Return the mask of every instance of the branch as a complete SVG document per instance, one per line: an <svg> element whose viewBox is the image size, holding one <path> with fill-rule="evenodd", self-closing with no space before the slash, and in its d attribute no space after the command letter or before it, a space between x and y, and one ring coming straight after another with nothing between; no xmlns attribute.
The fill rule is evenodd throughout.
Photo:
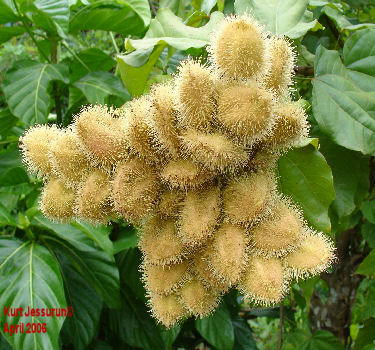
<svg viewBox="0 0 375 350"><path fill-rule="evenodd" d="M308 76L314 76L314 68L311 66L295 66L294 69L295 74L299 75Z"/></svg>

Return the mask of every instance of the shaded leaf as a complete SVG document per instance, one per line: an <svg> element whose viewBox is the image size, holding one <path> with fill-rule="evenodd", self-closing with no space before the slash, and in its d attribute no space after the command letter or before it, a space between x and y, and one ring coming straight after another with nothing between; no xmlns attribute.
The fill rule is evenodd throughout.
<svg viewBox="0 0 375 350"><path fill-rule="evenodd" d="M114 251L115 255L123 250L131 248L135 248L137 245L138 240L137 231L134 227L130 226L121 229L116 240L113 244Z"/></svg>
<svg viewBox="0 0 375 350"><path fill-rule="evenodd" d="M11 214L5 206L1 203L0 204L0 226L4 226L8 225L13 226L17 226L17 223Z"/></svg>
<svg viewBox="0 0 375 350"><path fill-rule="evenodd" d="M9 132L14 125L16 124L18 119L10 112L9 108L5 108L0 111L0 133L1 137L5 137Z"/></svg>

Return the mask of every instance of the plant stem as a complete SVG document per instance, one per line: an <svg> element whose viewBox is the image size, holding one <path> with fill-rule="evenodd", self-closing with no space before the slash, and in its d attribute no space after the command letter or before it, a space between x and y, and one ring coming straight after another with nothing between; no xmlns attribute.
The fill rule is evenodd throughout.
<svg viewBox="0 0 375 350"><path fill-rule="evenodd" d="M121 53L120 52L120 51L114 37L113 32L110 31L109 33L111 38L111 40L117 54Z"/></svg>
<svg viewBox="0 0 375 350"><path fill-rule="evenodd" d="M279 327L278 344L278 350L281 350L283 341L283 332L284 314L284 301L282 300L280 304L280 318Z"/></svg>
<svg viewBox="0 0 375 350"><path fill-rule="evenodd" d="M17 12L17 13L21 20L25 28L32 40L35 44L44 58L50 63L51 62L48 57L42 49L40 45L38 43L28 25L25 19L25 16L22 15L20 11L17 3L16 0L13 0L13 3Z"/></svg>
<svg viewBox="0 0 375 350"><path fill-rule="evenodd" d="M61 104L60 97L58 89L58 84L57 82L53 82L53 92L55 103L56 119L56 123L58 124L62 124L62 119ZM55 64L57 63L57 55L58 41L56 37L50 37L51 57L51 62Z"/></svg>

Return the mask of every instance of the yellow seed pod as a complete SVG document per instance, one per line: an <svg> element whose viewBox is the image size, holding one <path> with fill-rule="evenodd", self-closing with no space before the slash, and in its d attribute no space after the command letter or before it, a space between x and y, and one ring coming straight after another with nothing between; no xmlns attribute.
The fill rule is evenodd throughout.
<svg viewBox="0 0 375 350"><path fill-rule="evenodd" d="M113 213L113 206L111 196L111 183L109 175L105 172L97 169L91 172L85 180L80 185L78 191L76 213L77 211L77 216L83 219L87 219L94 222L104 222L108 221Z"/></svg>
<svg viewBox="0 0 375 350"><path fill-rule="evenodd" d="M133 150L135 150L136 154L148 162L155 162L161 157L156 154L155 141L153 138L150 125L151 103L149 96L143 96L132 101L126 111L125 116L125 127L124 125L125 134Z"/></svg>
<svg viewBox="0 0 375 350"><path fill-rule="evenodd" d="M293 277L298 278L306 278L320 273L327 269L331 265L335 258L334 253L334 248L332 242L325 236L321 233L313 232L307 229L307 232L302 243L298 249L287 256L285 260L288 267Z"/></svg>
<svg viewBox="0 0 375 350"><path fill-rule="evenodd" d="M155 265L148 263L144 263L141 269L143 273L143 280L147 289L152 292L158 294L164 294L166 295L171 293L180 287L188 277L188 269L189 265L187 260L183 261L183 262L171 265L167 265L163 266Z"/></svg>
<svg viewBox="0 0 375 350"><path fill-rule="evenodd" d="M219 229L215 232L212 243L207 252L210 266L215 275L231 286L237 283L246 265L246 246L248 242L247 236L244 229L224 222Z"/></svg>
<svg viewBox="0 0 375 350"><path fill-rule="evenodd" d="M80 113L75 119L74 126L81 148L83 149L94 166L102 166L106 168L110 168L118 161L128 156L128 144L123 131L123 119L118 117L114 112L106 107L97 105L83 108Z"/></svg>
<svg viewBox="0 0 375 350"><path fill-rule="evenodd" d="M282 37L273 37L270 41L268 48L270 56L270 66L266 75L264 79L264 83L265 87L274 91L280 96L288 96L288 87L292 84L293 68L295 64L296 56L289 42L286 38Z"/></svg>
<svg viewBox="0 0 375 350"><path fill-rule="evenodd" d="M252 174L238 178L236 178L228 183L223 192L223 200L224 212L227 219L234 224L248 226L253 224L266 214L269 205L274 195L275 187L275 178L268 173L252 173Z"/></svg>
<svg viewBox="0 0 375 350"><path fill-rule="evenodd" d="M203 168L188 159L170 160L163 168L160 174L162 181L166 183L169 187L179 189L185 190L191 188L195 188L213 179L216 173Z"/></svg>
<svg viewBox="0 0 375 350"><path fill-rule="evenodd" d="M228 17L222 23L217 32L213 35L209 49L211 57L217 66L220 72L228 76L236 79L249 78L256 78L265 73L268 65L268 56L266 50L267 46L265 36L260 26L248 15L244 15L240 17Z"/></svg>
<svg viewBox="0 0 375 350"><path fill-rule="evenodd" d="M212 273L211 267L209 263L209 255L211 255L212 249L212 245L208 244L208 250L205 246L199 251L195 253L193 257L192 269L198 278L210 289L220 293L226 292L229 288L228 284L224 282L218 277Z"/></svg>
<svg viewBox="0 0 375 350"><path fill-rule="evenodd" d="M253 171L261 172L262 171L271 171L276 168L279 157L280 156L278 152L275 152L273 148L270 149L269 145L265 144L259 145L260 147L252 154L251 159L249 164L249 168Z"/></svg>
<svg viewBox="0 0 375 350"><path fill-rule="evenodd" d="M246 86L231 86L226 88L221 91L218 101L218 113L216 117L227 132L240 140L245 144L252 145L256 142L263 139L271 134L271 131L274 124L274 119L272 114L273 106L273 102L272 95L266 90L259 87L254 83Z"/></svg>
<svg viewBox="0 0 375 350"><path fill-rule="evenodd" d="M71 129L61 130L55 141L51 143L49 155L55 173L68 187L74 187L87 175L91 168L87 158L78 145L78 137Z"/></svg>
<svg viewBox="0 0 375 350"><path fill-rule="evenodd" d="M308 136L308 128L307 117L302 107L298 103L294 102L289 102L282 105L275 109L276 121L271 136L266 142L276 148L283 148L292 146L295 142L297 142L302 138Z"/></svg>
<svg viewBox="0 0 375 350"><path fill-rule="evenodd" d="M298 210L291 205L288 201L280 199L276 199L272 209L271 215L252 228L249 232L253 248L256 253L266 256L282 256L296 249L301 242L302 237L303 221Z"/></svg>
<svg viewBox="0 0 375 350"><path fill-rule="evenodd" d="M49 153L51 144L59 135L58 129L55 126L39 125L30 128L26 131L24 136L20 138L20 145L23 155L23 159L27 166L30 172L35 173L39 176L45 178L51 175L52 169L52 165L50 161Z"/></svg>
<svg viewBox="0 0 375 350"><path fill-rule="evenodd" d="M206 168L212 171L218 171L222 172L229 171L233 171L237 168L246 164L249 159L249 156L244 147L236 144L223 134L217 132L209 134L192 130L190 130L181 135L182 144L185 154L189 155L196 162L202 165Z"/></svg>
<svg viewBox="0 0 375 350"><path fill-rule="evenodd" d="M178 117L182 126L197 129L207 129L210 125L215 109L215 79L212 72L208 68L204 67L199 63L191 60L182 63L179 68L178 76L176 80L177 85L178 105L178 109L180 113Z"/></svg>
<svg viewBox="0 0 375 350"><path fill-rule="evenodd" d="M140 159L131 159L117 164L115 171L113 183L112 192L115 209L116 211L127 219L135 223L137 223L154 208L159 190L159 182L153 168Z"/></svg>
<svg viewBox="0 0 375 350"><path fill-rule="evenodd" d="M176 294L172 294L167 296L158 295L153 293L149 293L150 297L149 304L152 313L155 318L166 327L169 328L175 325L179 321L188 315L181 302Z"/></svg>
<svg viewBox="0 0 375 350"><path fill-rule="evenodd" d="M287 290L288 282L284 272L281 260L277 258L266 258L257 256L255 257L250 257L248 265L242 277L238 287L240 291L246 299L249 299L257 304L267 306L280 302Z"/></svg>
<svg viewBox="0 0 375 350"><path fill-rule="evenodd" d="M40 208L43 214L44 215L52 220L63 221L68 221L72 218L73 214L73 210L75 201L75 191L69 188L60 180L55 178L51 178L45 185L42 192L41 197L40 204Z"/></svg>
<svg viewBox="0 0 375 350"><path fill-rule="evenodd" d="M184 197L184 195L182 191L174 190L166 190L160 195L160 199L157 207L157 211L160 216L164 218L174 217L178 216Z"/></svg>
<svg viewBox="0 0 375 350"><path fill-rule="evenodd" d="M220 294L207 288L200 280L196 278L192 278L183 285L179 293L180 294L182 303L186 309L190 311L194 316L199 317L203 317L207 316L214 311L218 304L220 300Z"/></svg>
<svg viewBox="0 0 375 350"><path fill-rule="evenodd" d="M170 84L159 84L152 88L151 93L151 100L152 106L149 121L150 128L159 149L162 153L167 153L169 157L175 159L179 157L179 146L180 142L178 137L179 133L177 126L177 111L175 107L176 95L174 86Z"/></svg>
<svg viewBox="0 0 375 350"><path fill-rule="evenodd" d="M188 255L188 251L181 242L177 234L176 226L174 220L163 220L159 217L155 216L147 220L142 228L142 234L139 241L139 247L143 253L146 261L153 264L162 266L173 263L181 262L184 256Z"/></svg>
<svg viewBox="0 0 375 350"><path fill-rule="evenodd" d="M194 247L202 245L212 235L218 220L220 213L221 200L219 187L213 187L202 190L189 191L183 201L180 216L178 233L181 240L184 244L190 247Z"/></svg>

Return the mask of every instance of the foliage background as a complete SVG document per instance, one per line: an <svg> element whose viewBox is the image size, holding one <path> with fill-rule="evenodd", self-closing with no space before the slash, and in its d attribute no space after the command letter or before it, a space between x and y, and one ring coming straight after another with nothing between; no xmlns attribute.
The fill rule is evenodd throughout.
<svg viewBox="0 0 375 350"><path fill-rule="evenodd" d="M3 332L5 322L18 323L21 319L1 317L0 349L128 349L172 349L215 348L220 350L239 349L375 349L375 110L375 6L372 0L327 1L323 0L164 0L148 2L144 0L33 0L0 0L0 305L51 307L74 306L74 316L63 320L35 318L29 322L46 322L48 333L35 335L18 334L11 337ZM299 55L293 94L306 108L311 126L311 138L300 148L289 151L278 163L280 188L301 206L310 225L333 237L337 247L337 264L320 277L293 284L292 291L280 307L260 309L244 303L236 292L231 292L212 316L199 320L189 320L170 330L162 329L149 315L138 269L140 259L135 229L123 222L114 222L109 228L76 221L66 224L53 223L42 217L37 207L41 184L36 178L28 176L20 160L17 140L27 127L36 123L69 124L82 105L98 103L121 106L132 98L148 91L151 84L170 79L181 59L191 56L206 58L205 46L216 23L226 14L240 14L249 11L270 31L290 38Z"/></svg>

